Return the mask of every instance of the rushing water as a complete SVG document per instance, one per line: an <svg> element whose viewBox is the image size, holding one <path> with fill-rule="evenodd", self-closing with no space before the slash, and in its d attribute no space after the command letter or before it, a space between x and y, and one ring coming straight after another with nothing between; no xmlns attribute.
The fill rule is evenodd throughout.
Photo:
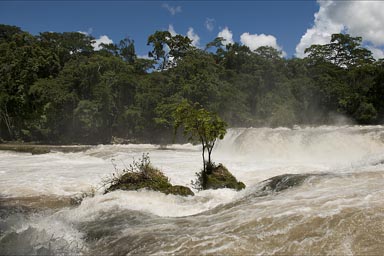
<svg viewBox="0 0 384 256"><path fill-rule="evenodd" d="M149 152L152 164L162 170L171 180L172 184L189 185L195 174L201 167L201 155L199 146L185 145L170 145L165 148L154 145L101 145L79 153L52 153L41 155L0 151L0 254L87 254L91 255L124 254L142 255L153 254L239 254L292 254L301 255L328 254L381 255L384 251L384 126L349 127L328 127L285 129L254 128L230 130L223 141L219 142L213 152L215 162L223 162L236 177L248 186L245 190L238 192L227 189L200 191L193 197L183 197L163 194L151 191L117 191L103 195L100 188L102 179L114 171L114 164L120 169L141 156L143 152ZM278 192L262 192L263 180L282 174L307 174L303 184ZM86 198L77 206L71 205L70 199L90 190L96 190L96 196Z"/></svg>

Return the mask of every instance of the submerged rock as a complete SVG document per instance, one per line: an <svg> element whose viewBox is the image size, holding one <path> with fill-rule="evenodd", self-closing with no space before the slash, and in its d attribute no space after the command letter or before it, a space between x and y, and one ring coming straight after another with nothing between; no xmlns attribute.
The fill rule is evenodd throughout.
<svg viewBox="0 0 384 256"><path fill-rule="evenodd" d="M201 173L199 178L201 182L202 189L213 189L228 188L237 190L241 190L245 188L246 187L244 183L239 181L230 173L226 167L221 164L217 165L219 166L212 167L212 170L208 170L207 172L203 172Z"/></svg>
<svg viewBox="0 0 384 256"><path fill-rule="evenodd" d="M133 140L128 139L112 136L111 141L110 140L111 144L130 144L136 142Z"/></svg>
<svg viewBox="0 0 384 256"><path fill-rule="evenodd" d="M284 174L282 175L276 176L271 178L264 181L266 183L262 190L271 190L277 192L287 189L292 187L301 185L310 175L311 174Z"/></svg>
<svg viewBox="0 0 384 256"><path fill-rule="evenodd" d="M118 178L114 179L112 183L108 189L107 187L106 193L116 190L134 190L147 189L161 192L167 194L171 194L184 196L195 195L190 188L178 185L172 185L167 177L160 171L156 169L151 166L146 166L143 170L138 172L134 172L130 171L126 172Z"/></svg>

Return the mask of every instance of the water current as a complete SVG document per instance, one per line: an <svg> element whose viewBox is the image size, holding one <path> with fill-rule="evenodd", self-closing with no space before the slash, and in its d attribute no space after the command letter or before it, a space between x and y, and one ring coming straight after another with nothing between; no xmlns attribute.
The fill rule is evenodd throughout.
<svg viewBox="0 0 384 256"><path fill-rule="evenodd" d="M53 255L74 254L97 255L157 255L172 254L269 255L273 254L296 255L381 255L384 251L384 126L350 126L338 127L325 126L313 128L262 128L230 129L224 139L218 142L213 152L213 160L217 163L223 163L236 177L247 185L246 189L239 192L228 189L195 191L195 196L186 197L167 195L152 191L118 191L102 194L102 180L114 171L114 165L120 170L148 151L152 163L166 174L173 184L189 186L202 165L201 148L197 145L99 145L83 152L71 153L52 152L48 154L36 155L0 150L0 255ZM284 174L304 174L306 178L302 184L280 191L264 192L265 179ZM91 191L95 192L95 196L86 198L78 205L72 205L73 199Z"/></svg>

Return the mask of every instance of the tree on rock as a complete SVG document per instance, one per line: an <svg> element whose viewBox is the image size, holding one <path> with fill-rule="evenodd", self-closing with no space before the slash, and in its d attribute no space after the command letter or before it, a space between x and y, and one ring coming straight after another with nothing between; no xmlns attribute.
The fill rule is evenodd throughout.
<svg viewBox="0 0 384 256"><path fill-rule="evenodd" d="M176 109L174 113L175 127L175 134L181 125L183 127L184 135L192 142L200 142L202 146L203 168L202 172L196 173L197 180L191 182L198 190L227 188L240 190L245 188L245 184L239 181L221 164L216 166L211 159L211 154L217 139L222 139L226 133L227 124L216 114L208 111L202 107L199 103L191 104L184 100ZM208 160L206 161L205 155L206 151L208 155Z"/></svg>
<svg viewBox="0 0 384 256"><path fill-rule="evenodd" d="M205 109L198 103L191 104L184 100L176 109L174 113L174 122L175 134L182 125L184 134L190 142L200 142L202 146L203 168L203 172L211 171L213 166L211 156L213 148L217 139L223 139L226 132L227 123L220 118L217 114L210 112ZM205 157L207 151L208 157L208 161Z"/></svg>

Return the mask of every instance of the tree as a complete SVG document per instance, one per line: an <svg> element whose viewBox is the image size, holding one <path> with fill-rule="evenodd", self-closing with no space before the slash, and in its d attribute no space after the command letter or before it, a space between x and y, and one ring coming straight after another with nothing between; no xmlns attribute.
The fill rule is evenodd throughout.
<svg viewBox="0 0 384 256"><path fill-rule="evenodd" d="M222 37L216 37L214 40L206 44L205 51L209 52L208 51L208 50L212 51L211 48L216 48L216 50L215 54L212 53L216 61L216 63L221 63L226 53L225 48L224 42L227 41Z"/></svg>
<svg viewBox="0 0 384 256"><path fill-rule="evenodd" d="M175 134L182 125L184 129L184 135L192 142L200 142L202 146L203 172L207 172L212 171L213 165L211 159L211 155L214 145L218 138L223 139L226 133L226 129L227 125L217 114L210 112L203 108L200 104L196 103L193 105L186 101L182 101L174 113L174 122ZM208 154L208 161L205 160L205 152L209 153Z"/></svg>
<svg viewBox="0 0 384 256"><path fill-rule="evenodd" d="M209 110L214 111L219 111L218 102L223 84L220 80L220 75L223 71L221 67L215 63L214 58L209 54L201 50L195 49L197 50L192 50L179 61L176 67L169 72L174 86L174 93L177 92L184 98L192 102L197 102Z"/></svg>
<svg viewBox="0 0 384 256"><path fill-rule="evenodd" d="M217 51L218 50L223 47L224 47L224 43L222 43L226 40L222 37L216 37L214 40L206 44L205 50L207 50L212 47L215 47Z"/></svg>
<svg viewBox="0 0 384 256"><path fill-rule="evenodd" d="M119 48L120 54L124 61L129 62L127 63L132 64L134 63L136 58L137 58L135 50L134 42L135 41L129 38L125 38L121 40L119 44Z"/></svg>
<svg viewBox="0 0 384 256"><path fill-rule="evenodd" d="M115 44L111 43L107 44L103 43L100 43L99 46L101 48L98 52L103 54L104 52L106 56L111 56L109 55L115 56L119 56L119 47Z"/></svg>
<svg viewBox="0 0 384 256"><path fill-rule="evenodd" d="M13 36L17 34L21 34L24 33L19 27L2 24L0 24L0 43L5 42L10 42L13 40Z"/></svg>
<svg viewBox="0 0 384 256"><path fill-rule="evenodd" d="M148 53L148 56L157 60L157 61L162 60L161 69L165 68L168 61L168 56L164 48L167 42L171 36L170 32L166 31L156 31L154 34L150 35L147 41L147 45L148 45L152 44L153 48L153 50Z"/></svg>
<svg viewBox="0 0 384 256"><path fill-rule="evenodd" d="M27 126L29 121L33 121L36 117L36 99L30 96L29 90L34 82L41 78L55 75L59 69L57 58L48 50L40 46L38 40L32 35L26 32L19 32L16 27L9 27L2 25L0 28L0 114L0 125L1 129L7 128L1 132L2 136L10 140L21 139L24 131L28 130Z"/></svg>
<svg viewBox="0 0 384 256"><path fill-rule="evenodd" d="M283 55L282 51L280 51L270 46L262 46L253 51L257 54L257 55L267 60L274 61L281 61Z"/></svg>
<svg viewBox="0 0 384 256"><path fill-rule="evenodd" d="M95 41L93 37L79 32L66 32L62 33L50 32L43 32L36 37L41 47L55 54L59 61L61 68L65 67L64 66L69 60L76 59L80 56L90 56L94 51L93 45Z"/></svg>
<svg viewBox="0 0 384 256"><path fill-rule="evenodd" d="M248 46L242 45L238 44L240 43L232 43L234 44L230 44L226 45L226 50L223 54L223 65L224 65L226 69L230 69L234 70L238 72L242 69L244 64L250 59L249 56L251 55L251 51Z"/></svg>
<svg viewBox="0 0 384 256"><path fill-rule="evenodd" d="M355 66L359 66L372 63L374 60L372 56L372 52L362 47L361 48L362 41L362 37L352 37L348 34L334 34L331 36L331 40L329 44L321 45L312 45L304 51L308 54L308 59L314 64L321 62L329 62L334 64L339 67L344 68L349 68Z"/></svg>
<svg viewBox="0 0 384 256"><path fill-rule="evenodd" d="M81 100L78 104L73 113L75 130L79 131L82 135L83 139L88 140L90 142L94 141L93 135L94 136L98 134L98 129L100 129L102 125L102 120L100 115L99 104L93 101L85 100Z"/></svg>
<svg viewBox="0 0 384 256"><path fill-rule="evenodd" d="M175 64L180 58L184 57L187 52L192 48L191 44L192 40L187 37L181 36L183 35L178 35L172 36L169 31L156 31L155 33L149 36L147 41L147 45L152 45L153 50L148 53L148 56L158 61L161 60L162 62L160 65L160 70L164 70L170 67L175 66Z"/></svg>

